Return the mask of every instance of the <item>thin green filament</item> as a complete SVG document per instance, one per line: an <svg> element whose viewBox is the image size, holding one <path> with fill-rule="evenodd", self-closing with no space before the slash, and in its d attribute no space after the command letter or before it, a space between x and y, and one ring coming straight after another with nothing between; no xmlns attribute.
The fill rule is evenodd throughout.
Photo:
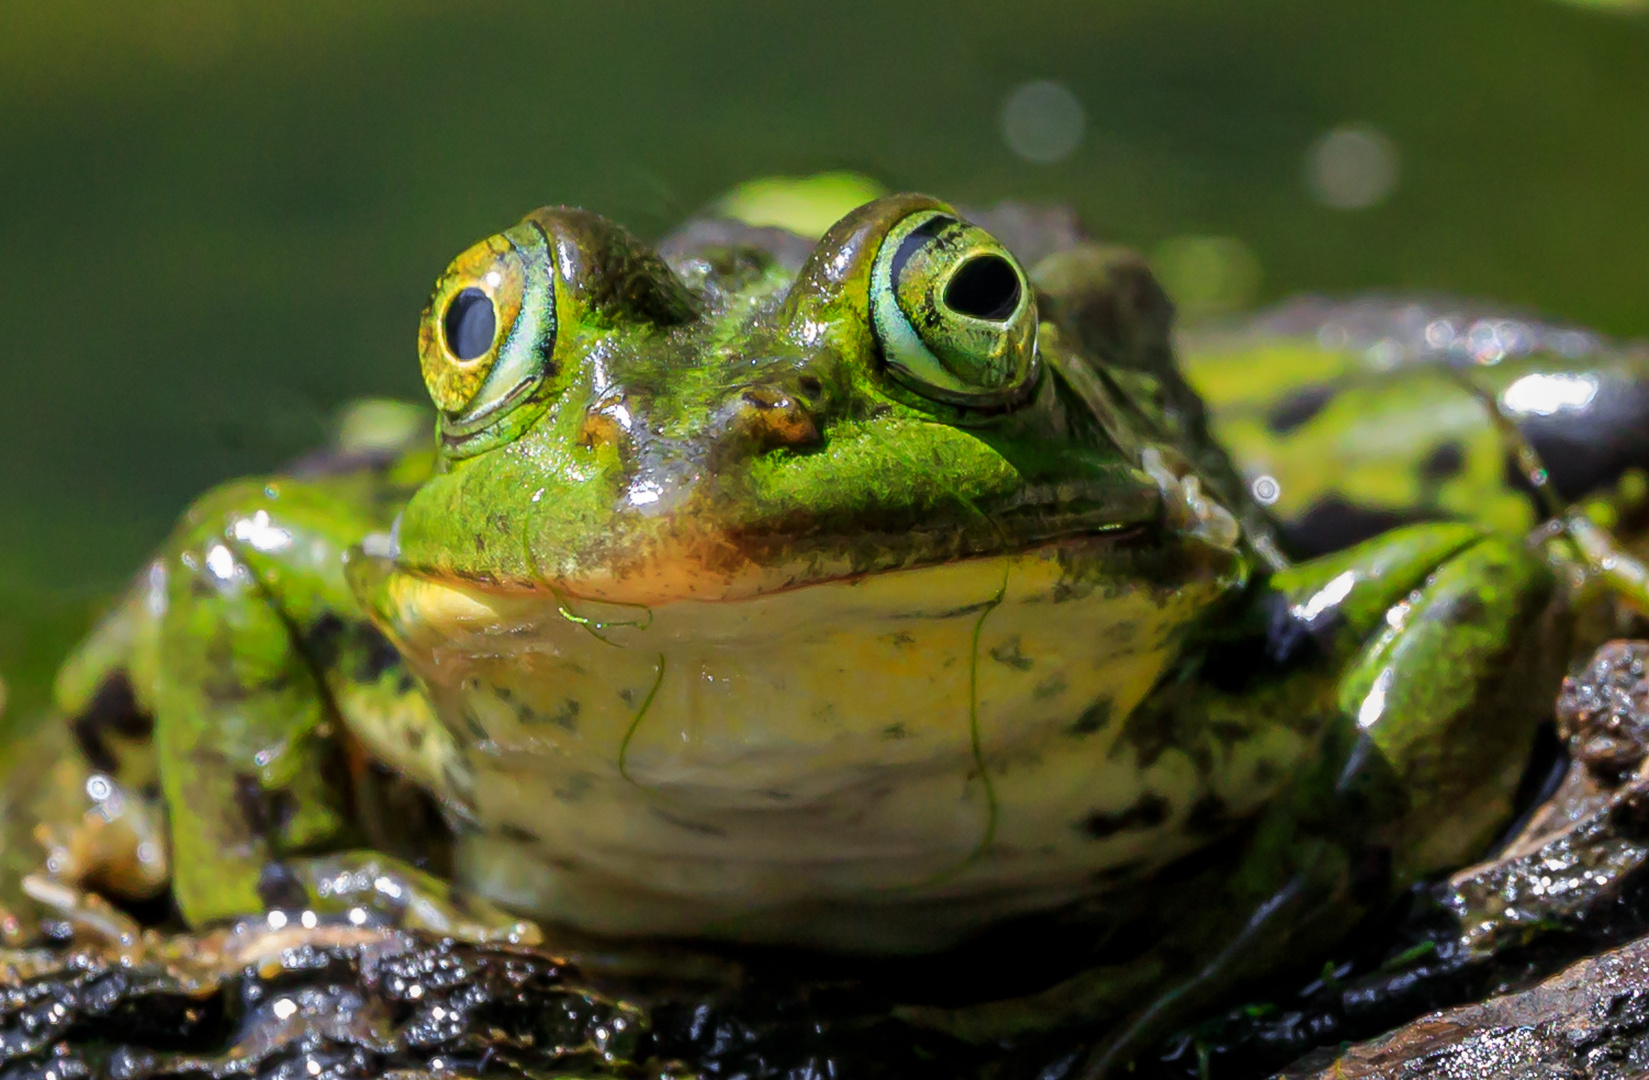
<svg viewBox="0 0 1649 1080"><path fill-rule="evenodd" d="M614 606L636 607L646 614L644 618L634 620L612 621L599 620L579 615L571 611L559 593L555 593L558 603L558 612L565 620L578 626L602 643L615 647L623 647L618 643L605 636L604 630L628 628L644 630L650 626L654 616L652 609L641 605L616 605Z"/></svg>
<svg viewBox="0 0 1649 1080"><path fill-rule="evenodd" d="M638 787L642 786L628 772L628 754L632 740L641 723L649 711L661 686L666 668L666 655L661 652L658 657L656 672L652 685L627 729L621 741L617 763L618 771L624 780Z"/></svg>
<svg viewBox="0 0 1649 1080"><path fill-rule="evenodd" d="M994 841L998 825L999 809L994 782L986 766L979 716L979 696L978 679L982 631L986 619L1004 600L1008 582L1008 567L1004 564L1002 581L997 591L977 617L972 633L969 669L969 731L972 755L986 799L987 815L985 827L976 846L958 867L958 871L970 865L983 855Z"/></svg>
<svg viewBox="0 0 1649 1080"><path fill-rule="evenodd" d="M982 633L986 618L1004 601L1008 583L1009 566L1003 562L1001 583L991 598L986 601L976 620L972 631L969 662L969 693L968 722L971 756L986 800L986 821L979 839L972 850L957 864L909 887L925 887L953 878L980 859L993 843L998 829L1000 810L994 783L986 765L979 716L979 664ZM994 529L1006 548L1010 538L1000 523L960 491L952 491L953 496L969 512ZM920 471L916 463L905 454L903 448L884 439L882 447L914 471ZM867 428L880 438L881 433L874 428ZM933 421L921 421L936 426L945 426Z"/></svg>

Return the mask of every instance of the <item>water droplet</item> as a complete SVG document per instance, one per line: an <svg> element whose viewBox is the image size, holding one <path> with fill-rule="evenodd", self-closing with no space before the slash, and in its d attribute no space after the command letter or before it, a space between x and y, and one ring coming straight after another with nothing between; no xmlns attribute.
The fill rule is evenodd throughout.
<svg viewBox="0 0 1649 1080"><path fill-rule="evenodd" d="M1259 261L1239 238L1218 236L1179 236L1164 241L1152 253L1151 264L1182 315L1188 318L1209 317L1241 310L1250 304L1257 293L1261 277Z"/></svg>

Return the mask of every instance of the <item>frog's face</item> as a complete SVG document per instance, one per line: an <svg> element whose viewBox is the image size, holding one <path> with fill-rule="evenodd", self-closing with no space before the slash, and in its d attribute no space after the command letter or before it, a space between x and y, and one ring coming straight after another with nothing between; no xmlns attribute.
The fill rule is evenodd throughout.
<svg viewBox="0 0 1649 1080"><path fill-rule="evenodd" d="M1016 550L1066 537L1127 529L1160 517L1160 491L1115 438L1120 420L1063 381L1057 333L1039 329L1038 298L1025 271L998 241L938 201L904 194L868 203L832 227L793 276L756 247L710 247L676 259L676 269L614 225L580 210L544 209L459 256L438 283L419 332L422 371L439 413L444 470L409 504L398 535L402 568L504 591L547 588L596 599L652 604L683 598L728 599L827 580Z"/></svg>

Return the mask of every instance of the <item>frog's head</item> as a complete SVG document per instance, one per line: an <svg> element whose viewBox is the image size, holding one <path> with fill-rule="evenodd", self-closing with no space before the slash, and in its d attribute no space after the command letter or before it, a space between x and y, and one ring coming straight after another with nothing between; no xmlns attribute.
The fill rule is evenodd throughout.
<svg viewBox="0 0 1649 1080"><path fill-rule="evenodd" d="M599 216L568 208L543 209L459 256L440 279L421 323L420 352L425 382L438 409L443 468L410 502L398 529L401 567L491 590L540 590L647 605L683 598L724 599L882 571L1015 551L1068 538L1185 526L1172 503L1184 458L1142 427L1133 401L1048 315L1028 273L1002 243L940 201L897 194L862 205L828 230L794 270L783 265L796 237L749 229L676 244L669 260Z"/></svg>

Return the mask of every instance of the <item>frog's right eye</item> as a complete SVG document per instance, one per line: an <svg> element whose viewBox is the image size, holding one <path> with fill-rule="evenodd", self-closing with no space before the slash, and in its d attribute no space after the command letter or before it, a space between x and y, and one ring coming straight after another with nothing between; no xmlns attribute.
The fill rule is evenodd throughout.
<svg viewBox="0 0 1649 1080"><path fill-rule="evenodd" d="M513 438L542 411L523 408L543 400L540 390L555 372L553 356L556 331L556 280L545 236L535 224L527 222L476 245L457 257L437 284L421 322L419 347L421 365L427 388L440 413L445 448L450 456L467 457Z"/></svg>

